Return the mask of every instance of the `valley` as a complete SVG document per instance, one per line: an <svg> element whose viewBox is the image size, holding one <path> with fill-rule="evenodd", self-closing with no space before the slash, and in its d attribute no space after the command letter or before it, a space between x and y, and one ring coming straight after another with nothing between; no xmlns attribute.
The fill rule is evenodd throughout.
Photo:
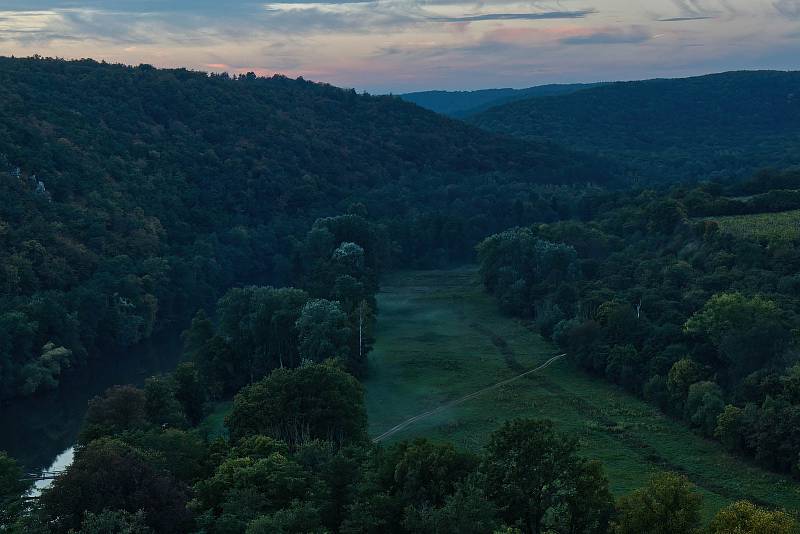
<svg viewBox="0 0 800 534"><path fill-rule="evenodd" d="M0 57L0 338L0 531L33 533L376 534L687 534L797 534L800 530L800 175L798 148L797 72L747 71L665 80L532 87L526 90L442 91L380 96L277 74L211 72L35 57Z"/></svg>
<svg viewBox="0 0 800 534"><path fill-rule="evenodd" d="M552 419L559 429L579 436L582 455L603 461L614 494L621 495L643 485L653 472L668 470L686 475L704 495L704 518L709 519L719 508L741 498L773 507L800 508L800 490L789 478L766 472L722 451L720 445L701 437L620 388L575 368L569 360L562 360L537 373L420 420L384 441L388 443L422 437L449 442L476 452L484 445L489 434L505 421L519 417ZM485 294L473 267L453 270L400 272L385 276L378 298L380 311L369 375L365 382L370 434L376 436L414 416L540 365L559 352L523 323L500 315L493 300Z"/></svg>

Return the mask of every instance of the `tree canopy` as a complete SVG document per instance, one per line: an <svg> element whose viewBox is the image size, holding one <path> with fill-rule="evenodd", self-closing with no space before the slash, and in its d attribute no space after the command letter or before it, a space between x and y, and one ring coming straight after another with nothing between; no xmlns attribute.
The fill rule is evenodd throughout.
<svg viewBox="0 0 800 534"><path fill-rule="evenodd" d="M200 306L210 311L216 299L230 287L250 284L295 285L308 290L313 297L340 301L347 313L374 291L375 277L389 256L404 258L404 263L435 264L468 257L475 242L489 233L542 216L559 217L549 198L573 193L567 184L561 192L549 185L607 181L609 165L551 144L512 140L437 115L393 97L375 97L299 79L217 75L182 70L36 58L0 58L0 192L4 199L0 212L0 398L35 394L56 388L65 370L147 340L155 333L183 327ZM365 224L364 215L382 226Z"/></svg>
<svg viewBox="0 0 800 534"><path fill-rule="evenodd" d="M235 397L233 410L226 420L232 440L239 440L248 436L260 434L269 435L295 446L310 440L318 439L343 444L361 441L366 438L366 415L363 396L363 388L352 376L330 364L308 364L295 369L277 369L261 381L246 387Z"/></svg>

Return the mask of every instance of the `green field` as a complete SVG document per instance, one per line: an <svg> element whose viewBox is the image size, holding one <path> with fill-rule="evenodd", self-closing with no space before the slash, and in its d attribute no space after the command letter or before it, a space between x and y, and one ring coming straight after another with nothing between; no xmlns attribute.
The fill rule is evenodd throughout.
<svg viewBox="0 0 800 534"><path fill-rule="evenodd" d="M778 239L793 240L800 238L800 209L785 212L715 217L709 217L704 219L716 221L719 225L721 231L748 238L774 240Z"/></svg>
<svg viewBox="0 0 800 534"><path fill-rule="evenodd" d="M219 437L228 438L228 431L224 420L233 408L233 401L221 401L213 404L210 412L201 423L198 429L202 435L211 440L215 439Z"/></svg>
<svg viewBox="0 0 800 534"><path fill-rule="evenodd" d="M615 494L626 493L642 485L653 471L672 470L685 474L705 493L705 518L730 501L742 498L773 506L800 510L800 486L787 478L767 473L722 452L717 444L704 439L616 387L578 371L566 360L561 360L545 370L417 422L387 440L388 442L421 436L451 441L461 447L476 450L482 446L488 434L505 420L513 417L550 418L563 430L579 436L584 455L604 462ZM379 297L378 339L371 357L371 372L366 384L370 431L374 437L416 415L537 366L556 354L556 350L522 323L499 315L492 300L482 291L474 269L398 273L385 277Z"/></svg>

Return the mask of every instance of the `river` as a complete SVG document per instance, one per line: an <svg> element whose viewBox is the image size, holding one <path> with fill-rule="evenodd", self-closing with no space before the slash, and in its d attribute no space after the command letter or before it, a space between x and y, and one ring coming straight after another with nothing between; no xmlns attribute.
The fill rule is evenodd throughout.
<svg viewBox="0 0 800 534"><path fill-rule="evenodd" d="M68 372L57 391L31 398L15 400L0 405L0 451L4 451L17 460L27 472L36 473L49 470L61 470L68 466L72 458L72 450L86 412L88 401L112 385L123 384L141 385L148 376L173 370L180 360L181 354L180 336L176 333L160 335L143 344L124 351L118 351L90 361L87 365Z"/></svg>

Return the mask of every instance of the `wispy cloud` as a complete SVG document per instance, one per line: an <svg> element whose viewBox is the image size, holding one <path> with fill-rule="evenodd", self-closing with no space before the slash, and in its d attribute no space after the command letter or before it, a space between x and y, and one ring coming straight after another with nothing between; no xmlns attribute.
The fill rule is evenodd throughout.
<svg viewBox="0 0 800 534"><path fill-rule="evenodd" d="M150 31L138 32L136 20L123 20L118 13L97 11L89 9L60 9L45 11L0 11L0 40L14 40L21 43L46 46L55 41L76 41L87 39L125 44L151 42Z"/></svg>
<svg viewBox="0 0 800 534"><path fill-rule="evenodd" d="M701 4L699 0L672 0L672 2L679 10L683 17L693 17L704 16L708 14L707 8Z"/></svg>
<svg viewBox="0 0 800 534"><path fill-rule="evenodd" d="M472 22L496 20L544 20L567 19L576 19L583 18L595 13L597 11L591 10L579 10L577 11L563 11L543 12L521 13L491 13L449 17L439 16L430 18L431 21L440 22Z"/></svg>
<svg viewBox="0 0 800 534"><path fill-rule="evenodd" d="M675 17L655 19L659 22L674 22L693 21L713 19L716 17L710 16L685 16L683 17Z"/></svg>
<svg viewBox="0 0 800 534"><path fill-rule="evenodd" d="M773 2L773 5L776 11L785 17L793 20L800 19L800 1L796 0L778 0Z"/></svg>
<svg viewBox="0 0 800 534"><path fill-rule="evenodd" d="M264 74L283 72L376 91L440 87L515 86L602 79L670 76L740 68L798 68L800 0L649 0L645 2L609 0L0 0L0 55L40 54L67 57L93 57L114 61L242 72L249 70Z"/></svg>
<svg viewBox="0 0 800 534"><path fill-rule="evenodd" d="M634 44L646 42L653 38L651 33L644 28L638 27L626 29L613 28L595 31L585 34L566 37L560 40L561 43L569 45L598 45L621 44Z"/></svg>

